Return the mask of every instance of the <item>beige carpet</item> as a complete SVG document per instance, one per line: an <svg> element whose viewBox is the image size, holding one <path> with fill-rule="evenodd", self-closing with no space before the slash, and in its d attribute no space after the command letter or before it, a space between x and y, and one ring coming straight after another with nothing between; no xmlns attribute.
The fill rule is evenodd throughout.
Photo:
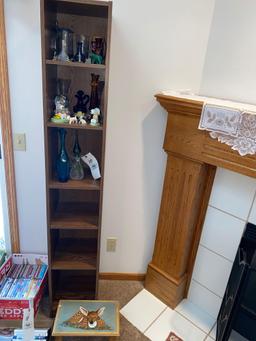
<svg viewBox="0 0 256 341"><path fill-rule="evenodd" d="M120 302L120 308L127 304L135 295L143 289L143 283L135 281L115 281L99 280L99 299L106 300L116 300ZM120 341L147 341L150 340L146 337L130 323L120 314L120 337L113 338L113 340ZM104 337L88 337L88 341L105 341L108 339ZM84 338L77 338L73 337L72 340L77 341L84 340ZM71 340L70 338L62 338L66 341Z"/></svg>

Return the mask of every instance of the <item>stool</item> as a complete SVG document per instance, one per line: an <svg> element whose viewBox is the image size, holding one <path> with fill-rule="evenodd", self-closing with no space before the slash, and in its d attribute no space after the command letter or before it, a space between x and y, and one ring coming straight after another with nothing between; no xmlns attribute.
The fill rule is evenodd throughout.
<svg viewBox="0 0 256 341"><path fill-rule="evenodd" d="M58 306L52 334L55 338L55 340L61 341L63 337L87 337L91 336L100 337L108 337L110 341L115 337L119 336L120 321L119 310L119 303L115 301L87 300L60 300Z"/></svg>

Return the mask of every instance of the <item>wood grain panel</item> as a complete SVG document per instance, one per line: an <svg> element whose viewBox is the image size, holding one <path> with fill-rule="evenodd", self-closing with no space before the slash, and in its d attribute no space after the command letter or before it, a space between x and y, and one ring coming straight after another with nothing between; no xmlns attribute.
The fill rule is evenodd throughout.
<svg viewBox="0 0 256 341"><path fill-rule="evenodd" d="M166 171L159 218L153 257L148 267L145 284L147 289L173 308L185 297L188 291L208 203L217 166L249 176L256 177L256 156L248 156L242 157L228 146L220 143L210 137L208 132L199 130L198 128L203 102L162 95L156 95L157 100L168 111L168 118L164 142L164 149L168 155Z"/></svg>

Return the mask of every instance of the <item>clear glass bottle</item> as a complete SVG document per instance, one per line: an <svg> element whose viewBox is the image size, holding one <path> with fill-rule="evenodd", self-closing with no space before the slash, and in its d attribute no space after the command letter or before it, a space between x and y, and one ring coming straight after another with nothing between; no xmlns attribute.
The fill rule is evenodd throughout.
<svg viewBox="0 0 256 341"><path fill-rule="evenodd" d="M82 180L84 177L84 171L83 167L81 163L81 157L80 159L81 150L78 139L78 134L77 130L75 130L74 145L73 149L73 153L74 157L72 161L72 164L70 172L70 178L74 180Z"/></svg>

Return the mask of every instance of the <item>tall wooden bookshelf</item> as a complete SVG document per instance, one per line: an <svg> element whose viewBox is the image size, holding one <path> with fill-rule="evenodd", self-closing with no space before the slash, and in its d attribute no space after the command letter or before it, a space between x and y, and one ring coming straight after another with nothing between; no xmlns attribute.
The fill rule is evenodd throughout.
<svg viewBox="0 0 256 341"><path fill-rule="evenodd" d="M43 75L44 119L45 143L46 177L48 240L49 272L49 299L53 312L59 299L93 299L97 297L97 289L99 265L102 204L103 186L105 137L106 127L110 40L112 5L111 1L81 0L41 0L42 63ZM76 104L75 95L78 90L82 89L85 93L90 95L91 85L91 73L100 74L100 80L105 82L100 107L103 117L103 123L97 127L52 123L50 119L53 111L58 77L71 79L71 84L69 92L70 110ZM75 34L84 34L88 36L100 36L105 38L107 50L104 65L57 61L52 59L51 44L51 33L57 22L60 27L70 28ZM77 128L81 150L81 155L91 152L98 160L102 176L100 180L93 180L92 176L86 173L84 180L72 180L62 183L57 180L55 162L59 149L58 127L65 128L67 132L66 139L66 147L68 154L72 155L74 132Z"/></svg>

